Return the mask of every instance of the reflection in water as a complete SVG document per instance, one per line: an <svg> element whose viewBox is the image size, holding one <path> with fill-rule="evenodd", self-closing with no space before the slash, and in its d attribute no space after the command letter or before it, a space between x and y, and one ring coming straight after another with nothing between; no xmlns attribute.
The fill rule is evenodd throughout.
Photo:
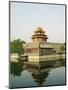
<svg viewBox="0 0 68 90"><path fill-rule="evenodd" d="M11 74L14 76L20 76L22 71L23 71L23 64L21 63L11 63L10 67L11 65Z"/></svg>
<svg viewBox="0 0 68 90"><path fill-rule="evenodd" d="M41 62L40 67L37 68L37 67L32 66L27 63L28 64L18 63L11 63L11 76L13 76L11 80L11 84L10 82L11 85L11 88L17 87L21 87L34 86L43 86L45 84L46 85L45 81L46 83L47 81L47 77L48 79L50 72L51 74L51 69L52 71L55 67L56 68L60 67L64 65L63 62L56 61L55 63L54 63L49 64L48 62L48 66L46 63L42 63ZM65 78L64 81L60 84L64 84ZM56 76L56 77L58 81L58 77L60 76ZM57 82L55 80L55 82L57 86ZM59 72L62 72L60 71L59 70L58 68L58 71ZM17 77L15 79L15 76L19 76ZM62 73L64 74L63 71ZM64 78L63 76L62 79ZM28 80L25 80L26 79Z"/></svg>
<svg viewBox="0 0 68 90"><path fill-rule="evenodd" d="M43 86L43 84L48 76L49 73L47 72L43 72L39 71L36 73L32 73L32 76L34 80L37 84L39 86Z"/></svg>

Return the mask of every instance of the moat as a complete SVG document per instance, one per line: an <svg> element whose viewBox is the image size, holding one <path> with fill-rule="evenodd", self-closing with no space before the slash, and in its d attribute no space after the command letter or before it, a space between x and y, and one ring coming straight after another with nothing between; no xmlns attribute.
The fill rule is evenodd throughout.
<svg viewBox="0 0 68 90"><path fill-rule="evenodd" d="M24 63L19 62L21 63L17 62L17 63L12 62L10 65L11 72L9 73L11 73L10 76L10 86L11 84L10 88L23 87L28 87L32 86L30 87L39 86L50 86L54 85L52 86L57 85L65 85L65 65L64 60L60 61L60 60L54 63L49 63L51 64L47 63L49 64L43 63L39 65L41 67L36 67L35 65L35 68L32 64L32 66L29 64L22 62Z"/></svg>

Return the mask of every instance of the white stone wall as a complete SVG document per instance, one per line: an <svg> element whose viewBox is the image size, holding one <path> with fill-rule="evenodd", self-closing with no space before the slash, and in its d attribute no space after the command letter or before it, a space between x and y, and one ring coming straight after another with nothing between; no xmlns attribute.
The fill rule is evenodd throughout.
<svg viewBox="0 0 68 90"><path fill-rule="evenodd" d="M55 60L53 61L58 60L66 59L65 58L65 54L60 54L62 55L56 54L58 55L48 55L38 56L40 55L36 56L30 56L32 55L28 56L28 62L36 62L34 63L38 62L37 63L45 61L50 61Z"/></svg>
<svg viewBox="0 0 68 90"><path fill-rule="evenodd" d="M19 55L16 53L12 53L14 54L10 54L10 61L13 62L18 62Z"/></svg>

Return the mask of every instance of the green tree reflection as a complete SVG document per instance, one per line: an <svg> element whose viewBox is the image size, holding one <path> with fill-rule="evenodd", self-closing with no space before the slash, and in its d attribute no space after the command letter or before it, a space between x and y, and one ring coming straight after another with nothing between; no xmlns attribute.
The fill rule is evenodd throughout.
<svg viewBox="0 0 68 90"><path fill-rule="evenodd" d="M12 61L10 65L11 73L13 76L20 76L22 71L23 71L23 63L12 63Z"/></svg>

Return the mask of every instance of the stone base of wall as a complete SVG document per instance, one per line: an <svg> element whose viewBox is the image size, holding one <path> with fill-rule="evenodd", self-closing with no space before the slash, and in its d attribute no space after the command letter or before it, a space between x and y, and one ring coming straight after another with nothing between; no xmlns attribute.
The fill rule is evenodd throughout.
<svg viewBox="0 0 68 90"><path fill-rule="evenodd" d="M58 54L56 55L48 55L38 56L40 55L36 56L28 56L28 62L35 64L34 63L40 64L38 63L42 62L53 61L65 59L65 54L59 54L61 55Z"/></svg>

